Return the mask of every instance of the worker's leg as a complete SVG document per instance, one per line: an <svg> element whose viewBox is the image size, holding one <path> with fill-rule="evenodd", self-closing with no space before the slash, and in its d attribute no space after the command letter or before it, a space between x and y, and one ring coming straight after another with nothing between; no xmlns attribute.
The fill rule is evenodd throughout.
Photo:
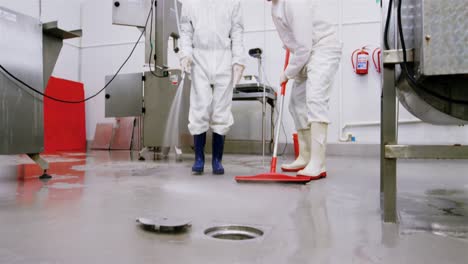
<svg viewBox="0 0 468 264"><path fill-rule="evenodd" d="M310 159L310 130L308 120L306 100L306 89L307 79L300 76L294 81L293 86L291 90L291 97L289 106L289 110L293 118L298 135L299 147L299 155L296 160L292 163L288 164L283 164L281 167L283 171L288 172L296 172L305 168L308 163Z"/></svg>
<svg viewBox="0 0 468 264"><path fill-rule="evenodd" d="M201 64L200 61L199 56L194 56L194 64L192 68L192 81L190 99L189 122L188 126L191 134L194 136L195 158L195 162L192 168L193 173L202 173L204 170L204 165L205 159L204 150L206 142L206 133L209 128L209 120L213 95L212 92L212 88L205 70L203 68L207 66Z"/></svg>
<svg viewBox="0 0 468 264"><path fill-rule="evenodd" d="M211 120L211 127L213 131L213 158L212 165L214 174L224 174L224 169L222 165L222 160L224 149L225 136L228 132L230 128L234 123L232 112L232 99L233 95L232 76L231 52L227 51L223 52L217 52L218 63L216 65L217 69L216 80L213 91L213 110Z"/></svg>
<svg viewBox="0 0 468 264"><path fill-rule="evenodd" d="M308 76L306 92L308 120L310 124L310 139L311 157L309 162L305 169L299 172L298 175L303 176L309 176L315 179L326 178L326 171L325 160L327 139L328 125L330 123L329 114L329 101L331 88L333 84L333 80L335 75L338 70L342 51L341 45L334 47L323 47L313 50L311 59L308 65Z"/></svg>

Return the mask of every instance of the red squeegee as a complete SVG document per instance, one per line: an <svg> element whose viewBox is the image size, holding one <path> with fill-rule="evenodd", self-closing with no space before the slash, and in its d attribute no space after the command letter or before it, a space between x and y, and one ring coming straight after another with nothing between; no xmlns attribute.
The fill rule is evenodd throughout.
<svg viewBox="0 0 468 264"><path fill-rule="evenodd" d="M280 130L281 126L277 125L276 127L275 142L273 155L271 163L271 167L270 172L253 176L238 176L234 178L238 182L267 182L290 183L299 183L304 184L309 182L313 179L311 177L301 176L296 177L284 174L280 174L276 172L277 166L277 158L279 138ZM286 90L286 86L287 82L282 84L280 99L279 124L281 124L283 116L284 101ZM285 70L289 63L290 52L291 51L287 50L286 55L285 66Z"/></svg>

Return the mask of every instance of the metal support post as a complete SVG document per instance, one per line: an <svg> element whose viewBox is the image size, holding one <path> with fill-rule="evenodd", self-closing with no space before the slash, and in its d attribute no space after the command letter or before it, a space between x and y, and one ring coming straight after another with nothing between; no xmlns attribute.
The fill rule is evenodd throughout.
<svg viewBox="0 0 468 264"><path fill-rule="evenodd" d="M381 189L383 197L384 222L396 223L398 219L397 218L396 198L397 192L397 160L395 159L386 158L385 153L385 147L388 145L397 145L397 109L395 75L395 65L384 65L384 78L382 91L381 110Z"/></svg>

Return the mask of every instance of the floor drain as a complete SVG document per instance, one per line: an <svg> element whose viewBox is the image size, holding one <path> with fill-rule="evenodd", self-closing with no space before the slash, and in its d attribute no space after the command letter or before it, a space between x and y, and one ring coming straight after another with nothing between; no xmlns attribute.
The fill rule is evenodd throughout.
<svg viewBox="0 0 468 264"><path fill-rule="evenodd" d="M229 240L250 240L258 238L263 236L264 232L256 228L244 226L222 226L210 228L205 231L205 235L209 236L216 239Z"/></svg>

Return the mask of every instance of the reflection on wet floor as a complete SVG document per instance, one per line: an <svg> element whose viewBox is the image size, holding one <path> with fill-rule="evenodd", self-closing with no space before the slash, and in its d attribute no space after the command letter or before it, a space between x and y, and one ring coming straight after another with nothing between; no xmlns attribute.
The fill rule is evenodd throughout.
<svg viewBox="0 0 468 264"><path fill-rule="evenodd" d="M429 232L438 235L460 239L464 239L468 242L468 191L461 189L452 189L448 190L442 189L427 190L424 195L404 194L400 195L400 208L401 226L403 234L410 234L414 232Z"/></svg>
<svg viewBox="0 0 468 264"><path fill-rule="evenodd" d="M465 263L468 257L468 179L455 171L466 171L468 164L452 162L454 173L445 175L444 179L419 175L438 175L438 170L416 163L401 163L401 173L399 199L400 225L383 224L380 215L378 159L329 157L330 178L307 185L253 184L237 184L232 178L237 175L254 175L269 169L261 157L248 155L226 155L225 164L227 174L223 176L212 175L209 166L211 157L207 155L206 174L194 177L189 170L194 157L186 155L183 162L177 162L173 159L153 161L149 156L146 161L138 161L138 153L122 151L97 151L88 153L64 153L44 156L50 163L49 173L54 177L48 181L40 181L41 170L24 156L0 158L0 263L258 263L460 263ZM158 236L137 228L135 221L137 217L165 217L191 220L193 226L189 233ZM248 242L222 242L205 237L204 232L207 228L226 224L245 225L259 228L266 234L260 239Z"/></svg>
<svg viewBox="0 0 468 264"><path fill-rule="evenodd" d="M38 178L42 173L41 169L35 164L23 164L17 165L17 179L18 185L16 195L17 193L17 202L24 204L33 204L38 197L40 192L42 197L47 197L48 200L68 200L79 199L81 196L83 191L85 178L85 172L72 169L75 166L84 166L86 163L86 159L75 161L65 161L68 159L63 159L62 162L50 162L48 173L54 178L47 180L42 180ZM79 157L74 155L73 160L77 159Z"/></svg>

